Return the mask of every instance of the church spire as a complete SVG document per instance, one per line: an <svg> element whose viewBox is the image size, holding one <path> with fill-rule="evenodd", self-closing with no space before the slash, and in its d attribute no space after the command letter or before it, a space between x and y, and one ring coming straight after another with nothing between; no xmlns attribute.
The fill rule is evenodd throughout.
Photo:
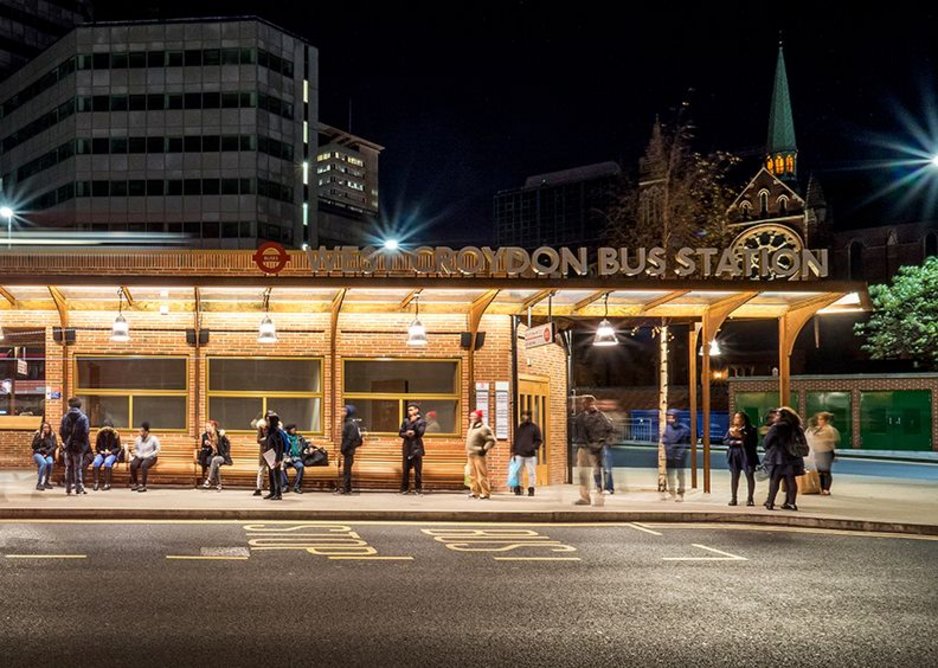
<svg viewBox="0 0 938 668"><path fill-rule="evenodd" d="M771 104L766 152L766 167L770 173L786 181L796 180L797 174L797 150L789 89L782 42L780 38Z"/></svg>

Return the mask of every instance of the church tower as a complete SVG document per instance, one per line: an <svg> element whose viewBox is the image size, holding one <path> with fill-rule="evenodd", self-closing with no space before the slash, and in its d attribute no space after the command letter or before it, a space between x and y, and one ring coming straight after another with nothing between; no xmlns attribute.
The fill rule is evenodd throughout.
<svg viewBox="0 0 938 668"><path fill-rule="evenodd" d="M787 75L782 42L779 46L771 104L765 160L765 167L769 173L788 183L795 183L797 179L797 149Z"/></svg>

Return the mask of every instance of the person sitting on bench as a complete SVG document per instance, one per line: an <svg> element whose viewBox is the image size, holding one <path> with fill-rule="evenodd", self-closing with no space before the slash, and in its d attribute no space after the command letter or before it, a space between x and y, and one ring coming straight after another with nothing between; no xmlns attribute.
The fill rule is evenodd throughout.
<svg viewBox="0 0 938 668"><path fill-rule="evenodd" d="M96 437L95 454L92 465L94 478L93 490L98 491L100 487L100 471L103 464L105 470L103 490L111 490L111 478L113 465L117 462L123 460L123 450L120 435L114 428L111 420L105 420L104 425L99 430Z"/></svg>
<svg viewBox="0 0 938 668"><path fill-rule="evenodd" d="M131 485L132 491L147 492L147 481L149 469L157 463L158 454L160 450L160 442L158 438L150 433L150 423L145 421L141 425L140 431L134 442L134 456L130 465ZM142 467L142 484L138 484L138 471Z"/></svg>

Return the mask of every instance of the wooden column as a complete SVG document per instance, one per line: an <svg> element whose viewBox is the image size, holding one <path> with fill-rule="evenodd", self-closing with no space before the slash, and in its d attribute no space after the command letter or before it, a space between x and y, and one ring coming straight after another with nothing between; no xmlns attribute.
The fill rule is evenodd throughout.
<svg viewBox="0 0 938 668"><path fill-rule="evenodd" d="M691 473L691 487L696 490L698 473L697 462L697 444L698 436L696 416L698 399L697 390L698 379L697 364L697 347L702 324L694 323L688 331L688 342L689 396L691 420L690 428L691 436L691 458L692 462Z"/></svg>
<svg viewBox="0 0 938 668"><path fill-rule="evenodd" d="M818 311L835 302L842 297L843 293L827 293L820 296L793 303L784 314L779 317L779 405L787 405L789 401L791 388L790 381L790 357L798 335L802 329Z"/></svg>

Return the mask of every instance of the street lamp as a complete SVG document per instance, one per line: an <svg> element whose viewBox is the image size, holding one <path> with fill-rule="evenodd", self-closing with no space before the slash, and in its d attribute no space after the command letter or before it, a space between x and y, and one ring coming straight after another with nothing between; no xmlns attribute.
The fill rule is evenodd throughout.
<svg viewBox="0 0 938 668"><path fill-rule="evenodd" d="M931 158L930 162L933 167L938 167L938 153Z"/></svg>
<svg viewBox="0 0 938 668"><path fill-rule="evenodd" d="M399 248L399 244L398 240L392 238L384 241L382 246L387 250L394 251Z"/></svg>
<svg viewBox="0 0 938 668"><path fill-rule="evenodd" d="M14 216L14 212L11 207L5 205L0 207L0 216L6 219L7 227L7 231L8 251L11 247L12 227L12 221Z"/></svg>

